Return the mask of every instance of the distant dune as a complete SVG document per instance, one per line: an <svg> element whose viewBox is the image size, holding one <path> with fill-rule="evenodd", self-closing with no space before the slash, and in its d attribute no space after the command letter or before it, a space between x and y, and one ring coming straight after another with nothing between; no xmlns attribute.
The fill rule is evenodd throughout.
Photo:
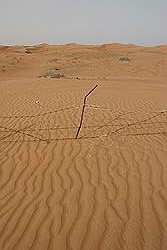
<svg viewBox="0 0 167 250"><path fill-rule="evenodd" d="M126 77L167 77L167 72L166 68L167 62L167 46L165 45L153 47L149 47L137 46L129 44L124 45L117 43L92 46L94 45L82 45L71 43L73 44L59 45L53 45L43 44L31 46L0 46L0 70L1 72L0 79L4 79L7 77L11 79L29 77L35 77L35 78L44 73L48 70L58 68L68 78L78 77L83 78L96 78L97 80L103 78L109 79L113 77L125 76Z"/></svg>

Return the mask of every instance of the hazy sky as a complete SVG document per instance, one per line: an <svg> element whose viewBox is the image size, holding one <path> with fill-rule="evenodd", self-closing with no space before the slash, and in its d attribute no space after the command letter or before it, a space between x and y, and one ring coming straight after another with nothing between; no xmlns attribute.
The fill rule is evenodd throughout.
<svg viewBox="0 0 167 250"><path fill-rule="evenodd" d="M85 44L98 44L114 42L127 43L132 43L146 45L163 44L167 44L167 0L0 0L0 44L28 44L43 43L58 44L74 42Z"/></svg>

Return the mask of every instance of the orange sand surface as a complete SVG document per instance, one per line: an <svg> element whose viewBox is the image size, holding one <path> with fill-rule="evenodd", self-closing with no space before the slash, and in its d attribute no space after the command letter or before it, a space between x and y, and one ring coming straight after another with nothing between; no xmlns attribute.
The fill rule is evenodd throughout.
<svg viewBox="0 0 167 250"><path fill-rule="evenodd" d="M167 46L145 47L132 45L110 44L98 46L83 46L76 44L71 44L56 46L43 44L36 46L0 46L0 249L5 250L151 250L167 250ZM80 123L83 106L84 106L83 121L77 139L76 136ZM56 78L45 77L48 71L54 71ZM84 105L85 96L95 85L99 86L88 96Z"/></svg>

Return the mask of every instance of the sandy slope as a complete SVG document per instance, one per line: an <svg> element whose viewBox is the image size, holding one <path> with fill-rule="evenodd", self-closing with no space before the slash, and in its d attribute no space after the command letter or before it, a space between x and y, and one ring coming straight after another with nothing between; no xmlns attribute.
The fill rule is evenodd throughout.
<svg viewBox="0 0 167 250"><path fill-rule="evenodd" d="M145 249L154 250L167 249L167 119L167 87L166 83L167 69L167 51L165 46L153 48L147 48L114 44L101 46L81 46L74 44L63 46L51 46L45 45L30 48L33 53L25 53L26 47L0 48L0 67L3 66L0 81L0 249L23 250L31 249L36 250L80 250L136 250ZM97 88L87 99L82 127L77 140L75 138L80 119L84 95L97 84ZM48 79L38 78L39 75L55 67L65 74L65 78L59 79ZM128 62L119 61L120 57L128 56L132 60Z"/></svg>
<svg viewBox="0 0 167 250"><path fill-rule="evenodd" d="M81 46L72 44L61 46L49 46L45 44L40 46L28 47L21 46L9 47L0 47L0 72L1 74L0 79L22 78L33 77L37 77L46 72L47 69L55 69L64 74L66 78L74 78L78 77L86 79L94 78L99 79L110 79L113 77L127 76L128 77L167 77L167 46L161 46L149 48L131 45L109 44L98 46ZM120 58L128 57L131 61L121 61ZM32 53L24 53L28 51Z"/></svg>

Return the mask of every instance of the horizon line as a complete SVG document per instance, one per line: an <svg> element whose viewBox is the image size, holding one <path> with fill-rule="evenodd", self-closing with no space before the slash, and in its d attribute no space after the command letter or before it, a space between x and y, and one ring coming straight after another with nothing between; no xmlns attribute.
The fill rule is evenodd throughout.
<svg viewBox="0 0 167 250"><path fill-rule="evenodd" d="M40 42L42 43L35 43L17 44L13 43L9 44L1 44L0 42L0 46L5 46L3 47L10 46L8 47L17 46L43 46L41 45L46 46L66 46L70 45L85 46L96 46L113 45L120 45L129 46L146 47L152 47L167 46L167 44L163 43L165 44L160 43L160 44L147 45L131 43L124 43L116 42L100 43L79 43L75 42L61 43L53 44L55 43Z"/></svg>

